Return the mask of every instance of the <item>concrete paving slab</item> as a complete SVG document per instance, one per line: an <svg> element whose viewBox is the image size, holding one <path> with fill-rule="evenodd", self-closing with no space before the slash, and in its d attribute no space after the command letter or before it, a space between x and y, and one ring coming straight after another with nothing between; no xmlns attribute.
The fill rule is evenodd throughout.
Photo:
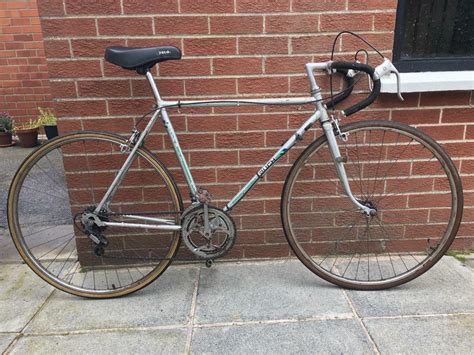
<svg viewBox="0 0 474 355"><path fill-rule="evenodd" d="M94 353L106 354L181 354L185 352L186 338L186 329L171 329L173 330L133 331L109 332L100 332L68 335L64 336L26 336L21 338L14 346L11 354L96 354Z"/></svg>
<svg viewBox="0 0 474 355"><path fill-rule="evenodd" d="M381 353L391 354L395 353L408 354L468 354L473 352L474 346L474 315L468 315L401 318L369 319L364 321L369 331L377 345Z"/></svg>
<svg viewBox="0 0 474 355"><path fill-rule="evenodd" d="M327 321L310 321L290 323L258 324L235 326L198 328L194 330L191 348L192 353L201 354L313 354L319 353L330 354L341 354L346 353L354 354L373 353L372 348L359 323L355 320L331 320Z"/></svg>
<svg viewBox="0 0 474 355"><path fill-rule="evenodd" d="M25 331L25 333L39 333L118 328L145 327L164 325L181 325L188 322L192 296L198 271L196 267L179 266L169 268L160 278L144 289L134 294L120 298L105 300L92 300L80 298L57 291Z"/></svg>
<svg viewBox="0 0 474 355"><path fill-rule="evenodd" d="M474 312L474 272L452 257L444 256L442 260L426 273L418 278L406 284L393 289L378 291L347 291L356 309L362 317L409 315Z"/></svg>
<svg viewBox="0 0 474 355"><path fill-rule="evenodd" d="M320 279L305 268L298 260L293 261L272 261L248 263L217 264L214 268L207 269L203 268L201 273L195 320L198 323L207 323L258 320L295 319L322 316L352 316L351 309L343 294L342 290Z"/></svg>
<svg viewBox="0 0 474 355"><path fill-rule="evenodd" d="M0 149L0 160L1 164L0 175L0 228L5 228L6 224L6 203L8 190L12 178L21 163L35 148L23 148L16 146L15 147L3 148Z"/></svg>
<svg viewBox="0 0 474 355"><path fill-rule="evenodd" d="M54 289L38 277L25 265L17 264L0 264L0 332L18 332L22 330L45 301L52 291Z"/></svg>
<svg viewBox="0 0 474 355"><path fill-rule="evenodd" d="M0 353L2 353L6 350L9 345L14 339L16 335L14 334L0 334Z"/></svg>
<svg viewBox="0 0 474 355"><path fill-rule="evenodd" d="M21 259L12 241L8 231L4 229L0 229L0 263L17 263L21 261Z"/></svg>

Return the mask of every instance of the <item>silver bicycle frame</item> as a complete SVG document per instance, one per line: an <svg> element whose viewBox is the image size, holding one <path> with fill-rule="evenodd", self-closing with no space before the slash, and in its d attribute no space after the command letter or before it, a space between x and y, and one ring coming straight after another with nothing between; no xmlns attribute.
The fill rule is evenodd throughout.
<svg viewBox="0 0 474 355"><path fill-rule="evenodd" d="M254 105L292 105L315 104L316 110L257 172L247 183L224 207L224 211L230 211L276 163L282 157L304 136L305 132L309 129L319 120L326 136L338 176L343 186L345 193L356 207L366 214L370 214L372 210L368 207L361 204L352 194L345 169L343 160L340 153L332 125L322 100L321 91L316 82L314 75L314 70L327 70L332 62L310 63L305 65L310 84L312 97L284 98L224 100L168 101L162 100L152 74L147 71L146 76L156 100L157 109L134 145L122 167L117 174L111 185L93 213L97 213L106 208L136 156L136 152L160 116L168 134L190 190L192 197L196 197L198 191L167 112L166 107L208 107ZM160 224L112 222L103 222L103 225L117 226L128 228L143 228L173 230L181 230L180 226L174 224L173 220L132 215L127 215L126 218L154 222Z"/></svg>

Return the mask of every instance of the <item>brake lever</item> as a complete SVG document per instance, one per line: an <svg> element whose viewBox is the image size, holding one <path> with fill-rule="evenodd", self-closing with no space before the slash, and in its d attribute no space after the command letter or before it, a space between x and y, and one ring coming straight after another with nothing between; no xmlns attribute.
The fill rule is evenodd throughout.
<svg viewBox="0 0 474 355"><path fill-rule="evenodd" d="M402 95L401 96L400 85L400 78L398 70L394 71L391 71L391 73L395 74L395 75L397 79L397 95L400 101L404 101L404 99Z"/></svg>
<svg viewBox="0 0 474 355"><path fill-rule="evenodd" d="M395 66L393 64L388 58L384 58L384 62L375 68L375 75L377 78L381 78L383 76L388 75L392 73L396 75L397 81L397 94L398 98L402 101L404 101L404 99L402 95L401 96L400 82L400 78L399 73Z"/></svg>

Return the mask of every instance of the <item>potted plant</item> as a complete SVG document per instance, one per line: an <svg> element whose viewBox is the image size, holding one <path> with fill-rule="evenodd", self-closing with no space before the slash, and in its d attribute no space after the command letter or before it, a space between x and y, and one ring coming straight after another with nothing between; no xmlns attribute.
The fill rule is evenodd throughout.
<svg viewBox="0 0 474 355"><path fill-rule="evenodd" d="M39 124L43 126L45 132L48 139L49 140L58 136L57 121L57 119L50 109L43 110L41 107L37 107L40 113L40 115L38 115L38 120Z"/></svg>
<svg viewBox="0 0 474 355"><path fill-rule="evenodd" d="M8 147L13 145L12 140L12 130L13 122L11 117L8 113L4 112L0 112L0 147Z"/></svg>
<svg viewBox="0 0 474 355"><path fill-rule="evenodd" d="M31 119L27 122L22 123L14 126L14 130L19 140L21 146L27 148L31 147L35 147L38 143L38 129L40 125L38 120L31 120Z"/></svg>

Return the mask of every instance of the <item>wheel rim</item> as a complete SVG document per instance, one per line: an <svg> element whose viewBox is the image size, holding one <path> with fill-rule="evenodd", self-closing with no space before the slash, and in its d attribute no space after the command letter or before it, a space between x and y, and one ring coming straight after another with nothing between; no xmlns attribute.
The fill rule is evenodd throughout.
<svg viewBox="0 0 474 355"><path fill-rule="evenodd" d="M62 137L42 147L30 156L20 168L13 180L9 196L8 211L9 224L15 244L21 255L33 270L45 280L64 291L87 297L114 297L133 292L150 283L167 268L179 245L179 233L108 227L103 233L109 241L103 256L98 256L94 251L95 244L84 234L80 219L82 212L97 205L117 171L127 156L120 153L120 145L124 140L115 136L90 133ZM108 219L124 221L123 214L141 212L152 217L158 209L167 212L164 216L179 222L181 202L173 183L156 160L141 148L138 155L111 203ZM42 208L46 201L48 208Z"/></svg>
<svg viewBox="0 0 474 355"><path fill-rule="evenodd" d="M459 225L460 204L452 167L445 162L441 151L433 146L413 129L392 123L381 123L376 127L370 127L370 122L351 125L348 143L338 140L342 156L348 156L346 169L352 191L360 202L376 209L378 213L373 217L367 217L358 211L344 194L338 181L325 138L318 142L314 151L307 150L290 173L285 189L285 196L282 202L283 222L287 236L296 254L311 270L329 281L343 286L355 288L382 288L394 286L419 276L436 262L450 245ZM332 223L328 222L332 216Z"/></svg>

